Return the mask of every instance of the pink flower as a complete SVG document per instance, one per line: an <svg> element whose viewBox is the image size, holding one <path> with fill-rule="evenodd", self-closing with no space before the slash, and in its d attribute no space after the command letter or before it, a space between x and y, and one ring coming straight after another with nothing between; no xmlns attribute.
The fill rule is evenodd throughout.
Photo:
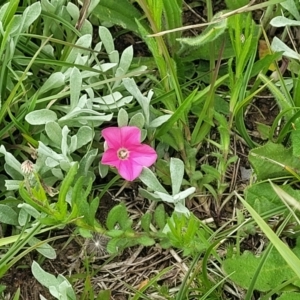
<svg viewBox="0 0 300 300"><path fill-rule="evenodd" d="M154 149L145 144L141 144L141 131L139 128L132 126L125 126L123 127L110 127L102 130L102 135L106 142L108 149L104 153L101 162L105 165L113 166L117 168L120 175L126 180L131 181L137 178L141 173L144 166L147 167L151 166L157 159L157 155Z"/></svg>

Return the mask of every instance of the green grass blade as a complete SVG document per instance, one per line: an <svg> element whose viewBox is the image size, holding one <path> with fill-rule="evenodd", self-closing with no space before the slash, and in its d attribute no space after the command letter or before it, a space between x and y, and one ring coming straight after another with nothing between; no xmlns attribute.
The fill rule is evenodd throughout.
<svg viewBox="0 0 300 300"><path fill-rule="evenodd" d="M253 218L257 223L260 228L264 233L290 267L296 274L300 279L300 261L299 259L292 251L276 234L253 208L239 195L236 192L236 195L240 200L252 216Z"/></svg>

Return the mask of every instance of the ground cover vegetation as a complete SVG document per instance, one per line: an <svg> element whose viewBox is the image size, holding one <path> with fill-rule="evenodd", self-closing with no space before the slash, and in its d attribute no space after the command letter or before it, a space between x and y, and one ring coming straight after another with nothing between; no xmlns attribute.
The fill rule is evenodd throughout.
<svg viewBox="0 0 300 300"><path fill-rule="evenodd" d="M292 0L249 1L245 0L210 1L156 0L88 0L80 1L50 0L35 1L1 0L0 6L0 299L174 299L178 300L191 299L299 299L300 291L299 189L300 173L300 64L299 45L300 3Z"/></svg>

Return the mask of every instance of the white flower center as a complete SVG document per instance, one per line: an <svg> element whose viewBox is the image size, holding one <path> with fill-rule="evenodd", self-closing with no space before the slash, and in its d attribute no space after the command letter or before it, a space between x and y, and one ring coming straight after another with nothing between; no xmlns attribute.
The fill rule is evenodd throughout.
<svg viewBox="0 0 300 300"><path fill-rule="evenodd" d="M129 157L129 152L128 150L124 148L120 148L117 153L119 159L124 160L128 159Z"/></svg>

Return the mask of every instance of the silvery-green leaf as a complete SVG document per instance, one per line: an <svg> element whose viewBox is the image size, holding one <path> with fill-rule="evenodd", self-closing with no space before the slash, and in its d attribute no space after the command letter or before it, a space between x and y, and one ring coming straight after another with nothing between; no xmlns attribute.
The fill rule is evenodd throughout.
<svg viewBox="0 0 300 300"><path fill-rule="evenodd" d="M67 172L68 172L71 167L74 163L75 162L71 162L67 160L62 160L61 159L60 164L61 169Z"/></svg>
<svg viewBox="0 0 300 300"><path fill-rule="evenodd" d="M54 13L56 8L55 7L52 2L51 4L49 1L50 0L41 0L41 4L42 10L43 10L47 12Z"/></svg>
<svg viewBox="0 0 300 300"><path fill-rule="evenodd" d="M160 183L155 175L149 168L145 167L143 167L143 170L139 178L147 187L154 191L162 192L167 194L167 192L163 186Z"/></svg>
<svg viewBox="0 0 300 300"><path fill-rule="evenodd" d="M42 94L47 92L53 89L55 89L63 86L65 82L65 76L63 73L59 72L56 72L50 75L50 76L45 82L42 86L40 90L40 94Z"/></svg>
<svg viewBox="0 0 300 300"><path fill-rule="evenodd" d="M109 166L107 165L100 164L102 163L100 161L98 165L99 174L101 177L102 178L103 178L108 174Z"/></svg>
<svg viewBox="0 0 300 300"><path fill-rule="evenodd" d="M7 164L20 174L23 175L22 171L21 170L21 164L11 153L7 152L4 146L2 144L0 147L0 154L1 152L4 156L6 164Z"/></svg>
<svg viewBox="0 0 300 300"><path fill-rule="evenodd" d="M39 140L39 146L37 150L38 154L41 155L45 155L46 157L50 157L54 159L55 160L59 161L64 158L63 157L61 154L58 154L50 148L41 142Z"/></svg>
<svg viewBox="0 0 300 300"><path fill-rule="evenodd" d="M299 11L296 5L296 2L293 0L286 0L280 3L280 5L288 11L296 20L300 20L300 16Z"/></svg>
<svg viewBox="0 0 300 300"><path fill-rule="evenodd" d="M86 114L97 115L95 116L103 117L103 121L107 120L108 116L111 116L109 115L105 115L104 113L100 113L90 109L83 109L75 108L74 110L70 112L65 116L59 119L58 121L59 123L66 120L72 119L77 116L79 115ZM87 117L89 116L85 116L83 117Z"/></svg>
<svg viewBox="0 0 300 300"><path fill-rule="evenodd" d="M83 55L89 55L90 52L91 51L82 49L83 48L87 49L91 47L92 37L92 35L88 34L81 36L77 41L75 45L82 47L82 48L75 47L73 47L71 51L66 60L66 61L70 63L74 63L78 55L78 54ZM69 67L63 67L62 70L64 73L67 69L68 70Z"/></svg>
<svg viewBox="0 0 300 300"><path fill-rule="evenodd" d="M118 113L117 122L118 122L118 126L120 127L127 126L128 122L128 113L122 108L121 108Z"/></svg>
<svg viewBox="0 0 300 300"><path fill-rule="evenodd" d="M41 6L40 2L37 2L29 6L24 10L22 18L22 25L20 29L20 32L26 32L29 27L39 16L41 12Z"/></svg>
<svg viewBox="0 0 300 300"><path fill-rule="evenodd" d="M62 171L60 171L62 170L57 168L53 168L52 167L51 172L54 176L56 178L60 180L63 180L64 179L64 175Z"/></svg>
<svg viewBox="0 0 300 300"><path fill-rule="evenodd" d="M59 288L60 294L64 296L60 299L63 299L76 300L76 296L74 291L71 285L67 280L68 279L64 278L64 281L60 283ZM60 276L59 274L58 277ZM59 281L59 278L58 279Z"/></svg>
<svg viewBox="0 0 300 300"><path fill-rule="evenodd" d="M182 200L187 198L188 196L192 195L195 191L196 190L195 187L191 187L173 196L176 201Z"/></svg>
<svg viewBox="0 0 300 300"><path fill-rule="evenodd" d="M109 111L113 109L120 108L126 104L130 103L132 101L133 97L131 96L123 97L117 98L112 95L108 95L101 98L100 97L94 98L94 101L95 103L93 107L94 109L101 110L105 110L103 111L109 110ZM104 103L102 104L96 104L97 103Z"/></svg>
<svg viewBox="0 0 300 300"><path fill-rule="evenodd" d="M150 106L149 108L150 103L150 99L147 97L143 96L141 92L137 86L135 82L132 78L125 78L122 80L125 87L130 94L135 97L141 107L143 112L145 116L146 123L147 127L149 124L149 120L150 110L149 112Z"/></svg>
<svg viewBox="0 0 300 300"><path fill-rule="evenodd" d="M108 54L108 57L111 63L115 63L118 64L119 62L119 52L116 50L112 51L112 52Z"/></svg>
<svg viewBox="0 0 300 300"><path fill-rule="evenodd" d="M83 95L79 98L79 103L78 101L77 108L78 108L82 109L87 106L88 98L87 100L87 95L85 94Z"/></svg>
<svg viewBox="0 0 300 300"><path fill-rule="evenodd" d="M85 19L83 22L83 23L80 29L80 32L82 35L87 34L93 34L93 27L89 20Z"/></svg>
<svg viewBox="0 0 300 300"><path fill-rule="evenodd" d="M62 129L62 136L61 147L62 153L66 158L68 153L69 153L68 148L68 134L70 131L67 126L64 126Z"/></svg>
<svg viewBox="0 0 300 300"><path fill-rule="evenodd" d="M88 172L90 167L94 161L97 155L98 151L98 149L95 149L88 151L81 160L79 165L78 172L77 171L78 176L86 176Z"/></svg>
<svg viewBox="0 0 300 300"><path fill-rule="evenodd" d="M271 24L273 27L277 27L294 26L300 26L300 21L293 20L285 17L283 16L276 16L278 17L274 17L270 22L270 26Z"/></svg>
<svg viewBox="0 0 300 300"><path fill-rule="evenodd" d="M49 287L49 291L52 296L57 299L64 299L68 298L66 296L61 294L58 289L58 287L59 285L55 286L51 286Z"/></svg>
<svg viewBox="0 0 300 300"><path fill-rule="evenodd" d="M170 171L172 186L172 194L175 195L179 193L181 186L183 178L184 172L184 162L177 158L171 158L170 163Z"/></svg>
<svg viewBox="0 0 300 300"><path fill-rule="evenodd" d="M40 125L45 124L52 121L52 122L57 120L57 116L55 112L51 110L47 109L39 109L41 110L36 110L31 112L25 116L25 119L29 124L34 125Z"/></svg>
<svg viewBox="0 0 300 300"><path fill-rule="evenodd" d="M99 29L99 35L100 39L102 42L104 46L107 53L108 54L109 54L115 50L114 45L113 37L112 36L110 32L106 27L102 26L100 26Z"/></svg>
<svg viewBox="0 0 300 300"><path fill-rule="evenodd" d="M44 286L48 288L51 286L56 286L59 284L55 276L45 271L41 268L37 262L33 261L31 268L32 273L38 282Z"/></svg>
<svg viewBox="0 0 300 300"><path fill-rule="evenodd" d="M13 190L18 190L22 181L18 180L5 180L5 186L8 191Z"/></svg>
<svg viewBox="0 0 300 300"><path fill-rule="evenodd" d="M121 56L118 68L117 68L115 73L115 77L119 77L123 75L128 71L132 61L133 57L133 47L131 46L129 47L127 47L123 52ZM114 83L113 88L113 89L120 85L121 80L118 80Z"/></svg>
<svg viewBox="0 0 300 300"><path fill-rule="evenodd" d="M144 189L140 188L139 189L139 194L143 197L150 200L155 201L159 201L161 198L156 194L150 192Z"/></svg>
<svg viewBox="0 0 300 300"><path fill-rule="evenodd" d="M94 134L93 130L89 127L87 126L83 126L81 127L80 127L76 135L77 137L77 144L76 149L78 149L90 142L92 141Z"/></svg>
<svg viewBox="0 0 300 300"><path fill-rule="evenodd" d="M167 121L172 116L168 114L167 115L163 115L158 117L151 121L148 127L151 128L157 128Z"/></svg>
<svg viewBox="0 0 300 300"><path fill-rule="evenodd" d="M70 105L72 111L77 105L79 100L81 90L82 80L80 72L75 66L73 69L72 67L72 71L70 75Z"/></svg>
<svg viewBox="0 0 300 300"><path fill-rule="evenodd" d="M57 122L48 122L45 126L45 130L47 134L47 135L51 141L52 142L57 146L60 147L61 145L62 136L62 132L61 128L58 124Z"/></svg>
<svg viewBox="0 0 300 300"><path fill-rule="evenodd" d="M70 154L74 152L77 148L77 136L75 135L71 137L71 140L69 146L69 152Z"/></svg>
<svg viewBox="0 0 300 300"><path fill-rule="evenodd" d="M25 211L30 215L34 217L36 219L38 219L40 217L40 213L33 207L30 205L26 203L21 203L18 205L18 209L19 207L20 209Z"/></svg>
<svg viewBox="0 0 300 300"><path fill-rule="evenodd" d="M147 133L148 133L146 129L141 129L141 142L143 142L146 138L147 137Z"/></svg>
<svg viewBox="0 0 300 300"><path fill-rule="evenodd" d="M169 194L156 191L155 190L154 194L158 195L162 201L163 201L170 203L175 203L173 196L170 196Z"/></svg>
<svg viewBox="0 0 300 300"><path fill-rule="evenodd" d="M0 21L2 22L4 16L6 16L6 12L9 5L9 2L6 3L2 5L1 4L0 11Z"/></svg>
<svg viewBox="0 0 300 300"><path fill-rule="evenodd" d="M129 46L122 52L119 64L120 69L121 69L119 73L117 68L117 70L115 74L116 76L120 76L125 74L129 69L133 58L133 47L131 46Z"/></svg>
<svg viewBox="0 0 300 300"><path fill-rule="evenodd" d="M271 45L271 49L275 52L283 52L283 55L287 57L292 58L299 60L300 59L300 55L296 52L290 48L283 42L278 38L276 37L274 37L272 42Z"/></svg>
<svg viewBox="0 0 300 300"><path fill-rule="evenodd" d="M74 62L74 64L81 65L86 65L88 61L89 57L88 55L85 55L78 53L76 58Z"/></svg>
<svg viewBox="0 0 300 300"><path fill-rule="evenodd" d="M19 212L18 217L18 222L20 226L25 226L28 221L30 221L30 217L28 213L23 209L22 208Z"/></svg>
<svg viewBox="0 0 300 300"><path fill-rule="evenodd" d="M29 245L32 246L42 243L42 244L36 247L35 250L36 250L45 257L51 259L55 259L56 257L56 253L54 249L47 243L45 243L38 239L34 237L32 237L28 242Z"/></svg>
<svg viewBox="0 0 300 300"><path fill-rule="evenodd" d="M54 58L54 47L51 45L48 44L43 47L43 52L49 56L53 58Z"/></svg>
<svg viewBox="0 0 300 300"><path fill-rule="evenodd" d="M78 18L79 20L79 16L80 14L79 9L76 5L71 2L68 2L67 7L66 5L66 9L74 21L77 22Z"/></svg>
<svg viewBox="0 0 300 300"><path fill-rule="evenodd" d="M0 204L0 222L5 224L14 225L18 225L18 214L9 206L2 204Z"/></svg>
<svg viewBox="0 0 300 300"><path fill-rule="evenodd" d="M21 15L15 15L11 22L10 29L10 34L11 36L16 34L20 32L21 32L21 28L23 19ZM18 42L16 41L15 41L16 43ZM13 48L11 47L10 47L11 49Z"/></svg>
<svg viewBox="0 0 300 300"><path fill-rule="evenodd" d="M18 180L22 180L24 175L19 173L19 171L15 170L13 167L6 163L5 162L4 167L5 173L11 177L13 179Z"/></svg>
<svg viewBox="0 0 300 300"><path fill-rule="evenodd" d="M114 114L109 114L111 115L104 115L86 116L79 116L74 118L74 121L79 121L81 125L86 124L91 124L89 121L101 121L101 123L105 121L110 121L113 115ZM93 124L97 124L95 123L91 123ZM93 125L89 125L91 126Z"/></svg>
<svg viewBox="0 0 300 300"><path fill-rule="evenodd" d="M186 214L188 216L190 215L190 211L183 205L181 203L177 203L175 206L175 211L179 213Z"/></svg>
<svg viewBox="0 0 300 300"><path fill-rule="evenodd" d="M49 168L53 168L59 165L59 161L56 160L50 157L47 157L45 161L45 165L49 167Z"/></svg>
<svg viewBox="0 0 300 300"><path fill-rule="evenodd" d="M143 114L139 112L137 113L131 117L130 122L129 120L129 125L131 126L135 126L141 129L144 127L145 123L145 118Z"/></svg>
<svg viewBox="0 0 300 300"><path fill-rule="evenodd" d="M99 67L102 72L106 72L112 69L117 66L117 63L113 63L111 62L109 63L105 63L101 64L101 66Z"/></svg>

